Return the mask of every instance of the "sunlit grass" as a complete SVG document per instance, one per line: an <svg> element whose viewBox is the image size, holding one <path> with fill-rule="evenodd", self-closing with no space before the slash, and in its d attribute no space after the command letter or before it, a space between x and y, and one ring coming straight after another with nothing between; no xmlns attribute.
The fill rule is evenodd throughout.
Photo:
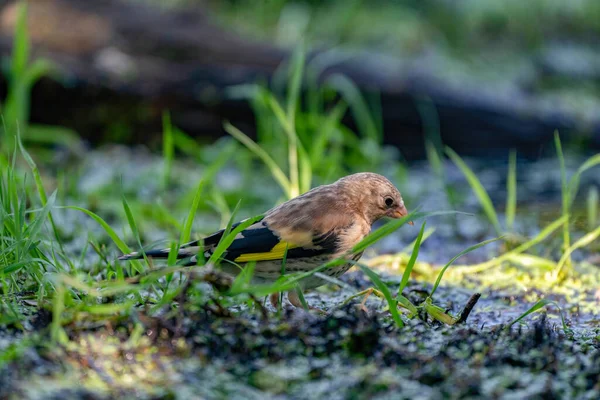
<svg viewBox="0 0 600 400"><path fill-rule="evenodd" d="M201 306L211 301L228 306L244 304L251 308L258 307L256 297L295 291L304 308L309 309L301 289L303 280L337 266L351 262L369 278L375 287L369 291L385 299L390 317L397 328L403 328L407 319L425 316L452 325L461 321L433 301L451 265L453 272L467 276L508 265L524 265L553 273L556 278L568 270L572 253L593 243L600 235L600 229L593 224L597 221L597 194L589 193L587 203L589 233L571 243L569 216L582 173L600 164L600 155L589 158L568 181L564 157L558 134L556 144L562 175L563 203L561 217L545 226L533 237L500 249L500 253L477 265L453 265L460 257L498 239L486 240L465 248L444 265L432 265L427 272L418 258L422 244L435 232L423 223L413 243L397 255L385 256L404 266L398 288L392 291L385 279L364 263L351 260L353 254L361 253L412 220L457 213L455 211L413 212L409 216L390 222L375 230L349 252L308 272L287 274L282 262L282 277L270 284L254 284L254 264L247 265L237 277L217 283L208 274L214 269L218 279L220 259L237 234L261 217L252 217L235 226L242 203L236 198L237 206L216 186L216 175L228 164L242 169L255 170L246 160L259 158L288 199L310 190L317 180L331 181L351 169L376 170L382 165L383 134L376 101L371 103L346 76L331 76L322 87L313 82L313 71L305 71L305 52L300 48L282 72L286 83L285 96L264 86L237 88L246 90L257 116L257 140L253 139L227 121L224 129L234 138L207 158L200 156L206 149L172 125L168 112L163 115L163 163L157 174L160 188L167 197L174 186L179 154L197 160L204 170L198 182L189 182L174 211L155 199L141 199L115 184L109 187L102 200L115 205L120 219L115 221L102 214L104 208L94 209L84 204L59 206L57 191L48 196L37 164L18 139L18 152L2 155L3 173L0 188L2 237L0 241L0 284L3 308L15 308L9 297L25 287L37 288L37 296L53 314L51 337L62 344L68 341L65 326L82 317L104 318L110 315L129 315L135 308L148 305L147 313L152 314L167 309L175 314L178 307ZM508 158L506 213L504 222L479 177L457 153L447 147L446 154L463 174L481 205L490 225L499 236L514 232L517 213L517 153L511 152ZM90 245L100 258L91 269L97 273L86 275L75 266L84 264L87 243L77 264L63 246L63 236L51 213L56 208L82 213L97 224L112 243L99 246L93 240ZM196 266L182 267L174 255L180 246L191 241L198 210L211 204L219 215L226 232L208 261L200 251ZM143 220L149 216L166 222L179 233L167 241L171 251L164 267L145 257ZM439 128L433 119L428 124L427 153L432 170L441 182L452 207L460 206L453 187L446 181ZM561 229L565 246L558 259L536 255L532 250ZM413 304L404 291L415 276L432 280L432 288L424 301ZM114 259L116 252L128 253L133 250L141 252L145 259L122 263ZM15 162L20 156L33 174L33 184L28 184ZM216 289L208 296L192 284L193 280L209 283ZM352 114L358 128L357 134L341 122L346 113ZM433 115L433 105L420 107L424 118ZM9 317L16 321L25 318L17 309ZM266 199L272 206L281 199ZM64 199L78 196L76 190ZM308 85L309 93L303 94L304 85ZM239 197L248 195L240 189Z"/></svg>

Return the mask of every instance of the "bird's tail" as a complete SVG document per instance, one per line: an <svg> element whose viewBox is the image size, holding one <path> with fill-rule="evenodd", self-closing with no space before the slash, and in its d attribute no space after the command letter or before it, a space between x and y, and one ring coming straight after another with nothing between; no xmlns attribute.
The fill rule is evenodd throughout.
<svg viewBox="0 0 600 400"><path fill-rule="evenodd" d="M129 260L140 259L144 257L144 254L150 258L166 259L169 257L170 249L166 248L167 249L161 249L151 250L143 252L134 252L120 256L117 260ZM180 247L177 253L177 259L183 259L193 257L197 255L199 251L204 251L203 247L200 247L197 242L194 242Z"/></svg>

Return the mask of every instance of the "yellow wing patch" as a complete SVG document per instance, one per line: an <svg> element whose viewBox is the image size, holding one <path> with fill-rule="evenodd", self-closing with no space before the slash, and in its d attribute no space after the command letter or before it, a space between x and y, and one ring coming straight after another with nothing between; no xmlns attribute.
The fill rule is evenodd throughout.
<svg viewBox="0 0 600 400"><path fill-rule="evenodd" d="M244 254L238 257L233 261L237 262L262 261L283 259L286 249L290 249L299 247L290 243L281 241L277 244L268 252L252 253Z"/></svg>

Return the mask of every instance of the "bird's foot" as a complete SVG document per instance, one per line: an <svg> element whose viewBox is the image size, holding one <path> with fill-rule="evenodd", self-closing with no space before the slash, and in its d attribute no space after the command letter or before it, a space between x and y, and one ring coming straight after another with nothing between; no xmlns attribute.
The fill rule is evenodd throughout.
<svg viewBox="0 0 600 400"><path fill-rule="evenodd" d="M319 314L325 314L327 313L323 310L319 308L311 306L307 304L306 305L306 301L303 302L300 298L300 296L297 291L292 291L288 292L288 299L289 301L294 307L304 309L307 307L309 311L314 311Z"/></svg>
<svg viewBox="0 0 600 400"><path fill-rule="evenodd" d="M308 310L316 312L320 314L325 314L325 311L319 308L311 306L307 304L306 305L301 301L300 297L296 291L287 292L288 297L288 301L296 308L303 309L308 308ZM278 292L276 293L272 293L269 297L270 302L272 306L276 309L278 309L280 305L280 301L282 298L282 294Z"/></svg>
<svg viewBox="0 0 600 400"><path fill-rule="evenodd" d="M374 295L380 298L385 298L382 292L372 287L365 290L359 292L345 299L338 307L340 308L345 306L350 303L354 299L359 297L364 296L364 297L360 304L357 305L357 309L363 311L365 314L370 315L366 306L366 302L371 295Z"/></svg>

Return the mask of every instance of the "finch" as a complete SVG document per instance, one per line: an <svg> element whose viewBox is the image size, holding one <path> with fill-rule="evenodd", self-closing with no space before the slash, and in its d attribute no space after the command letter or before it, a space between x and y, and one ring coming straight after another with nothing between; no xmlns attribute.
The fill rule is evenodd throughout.
<svg viewBox="0 0 600 400"><path fill-rule="evenodd" d="M327 262L343 256L358 260L363 253L351 254L351 249L370 233L372 224L383 217L400 218L408 214L400 192L386 177L373 173L357 173L340 179L332 184L319 186L266 212L262 218L239 233L222 256L221 269L236 276L247 262L256 261L253 278L255 282L273 282L281 276L283 259L285 255L285 273L305 272L310 271ZM224 234L223 229L199 241L190 242L180 247L177 256L186 265L196 265L199 252L203 253L204 259L209 259ZM316 276L311 276L299 282L303 289L315 288L327 282ZM324 270L321 273L338 278L353 265L349 263ZM147 257L168 258L169 249L145 251ZM136 252L119 257L120 261L143 258L142 253ZM299 307L300 302L295 292L290 292L287 297L293 305ZM232 225L233 229L242 222Z"/></svg>

